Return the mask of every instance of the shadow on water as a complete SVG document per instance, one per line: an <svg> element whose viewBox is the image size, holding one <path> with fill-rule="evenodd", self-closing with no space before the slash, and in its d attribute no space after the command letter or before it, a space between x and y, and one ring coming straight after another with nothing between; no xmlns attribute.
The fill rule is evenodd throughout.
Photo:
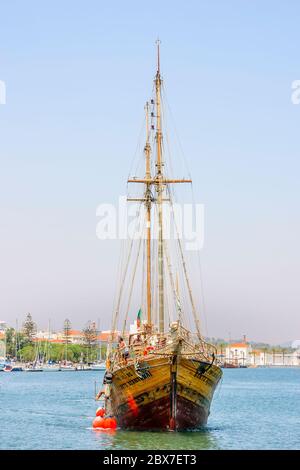
<svg viewBox="0 0 300 470"><path fill-rule="evenodd" d="M114 450L120 449L129 450L134 449L161 450L180 449L185 450L218 449L219 447L216 438L212 434L210 428L202 428L196 431L174 432L154 432L146 431L140 432L119 430L115 431L93 431L95 441L101 450L116 449Z"/></svg>

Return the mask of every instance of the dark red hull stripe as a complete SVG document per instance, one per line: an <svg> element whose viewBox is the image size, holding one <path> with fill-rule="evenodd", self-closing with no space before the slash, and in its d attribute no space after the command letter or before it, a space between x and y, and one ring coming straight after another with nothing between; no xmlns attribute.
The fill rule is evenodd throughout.
<svg viewBox="0 0 300 470"><path fill-rule="evenodd" d="M138 411L134 414L126 405L126 409L122 406L120 406L117 413L118 426L122 428L140 430L169 430L170 426L171 411L170 402L170 397L167 396L138 407ZM207 400L203 400L203 404L196 404L177 394L176 403L176 414L175 429L179 430L194 429L206 424L209 413L209 408L207 405Z"/></svg>

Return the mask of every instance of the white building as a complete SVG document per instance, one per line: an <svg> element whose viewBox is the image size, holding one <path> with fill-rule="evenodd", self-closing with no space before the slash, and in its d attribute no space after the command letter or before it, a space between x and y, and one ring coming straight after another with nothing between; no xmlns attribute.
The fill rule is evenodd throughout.
<svg viewBox="0 0 300 470"><path fill-rule="evenodd" d="M227 346L225 352L225 362L231 364L239 366L245 366L250 364L251 362L252 347L248 342L244 341L242 342L232 343Z"/></svg>
<svg viewBox="0 0 300 470"><path fill-rule="evenodd" d="M295 351L287 353L283 352L276 352L254 351L251 360L251 365L263 367L293 367L300 366L300 348Z"/></svg>
<svg viewBox="0 0 300 470"><path fill-rule="evenodd" d="M40 330L33 336L37 339L41 341L45 340L54 340L59 339L59 335L56 333L50 332L45 330L45 331Z"/></svg>

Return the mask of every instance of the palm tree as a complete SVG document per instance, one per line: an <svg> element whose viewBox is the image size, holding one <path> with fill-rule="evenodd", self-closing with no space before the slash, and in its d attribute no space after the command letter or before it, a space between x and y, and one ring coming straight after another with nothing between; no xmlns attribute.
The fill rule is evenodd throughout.
<svg viewBox="0 0 300 470"><path fill-rule="evenodd" d="M273 360L272 358L273 365L274 367L276 360L275 361L276 348L274 347L272 348L272 352Z"/></svg>
<svg viewBox="0 0 300 470"><path fill-rule="evenodd" d="M222 359L224 350L226 348L227 344L224 342L219 343L218 345L220 349L220 356Z"/></svg>
<svg viewBox="0 0 300 470"><path fill-rule="evenodd" d="M289 352L288 351L288 349L286 348L282 348L282 363L283 367L285 364L285 353Z"/></svg>
<svg viewBox="0 0 300 470"><path fill-rule="evenodd" d="M65 361L69 360L68 359L68 345L70 341L70 339L71 323L69 319L65 319L64 324L64 334L65 352Z"/></svg>
<svg viewBox="0 0 300 470"><path fill-rule="evenodd" d="M264 354L264 367L266 364L266 353L268 352L269 348L267 347L263 347L262 350Z"/></svg>

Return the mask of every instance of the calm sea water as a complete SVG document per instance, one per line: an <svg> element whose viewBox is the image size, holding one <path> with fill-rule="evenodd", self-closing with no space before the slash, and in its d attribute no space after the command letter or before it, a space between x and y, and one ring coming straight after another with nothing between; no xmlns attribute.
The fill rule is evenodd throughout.
<svg viewBox="0 0 300 470"><path fill-rule="evenodd" d="M175 433L133 432L119 431L93 431L91 426L98 404L93 400L95 379L100 387L103 372L82 372L0 373L0 396L1 402L0 449L190 449L300 449L300 369L229 369L224 371L222 382L215 394L208 425L199 431Z"/></svg>

